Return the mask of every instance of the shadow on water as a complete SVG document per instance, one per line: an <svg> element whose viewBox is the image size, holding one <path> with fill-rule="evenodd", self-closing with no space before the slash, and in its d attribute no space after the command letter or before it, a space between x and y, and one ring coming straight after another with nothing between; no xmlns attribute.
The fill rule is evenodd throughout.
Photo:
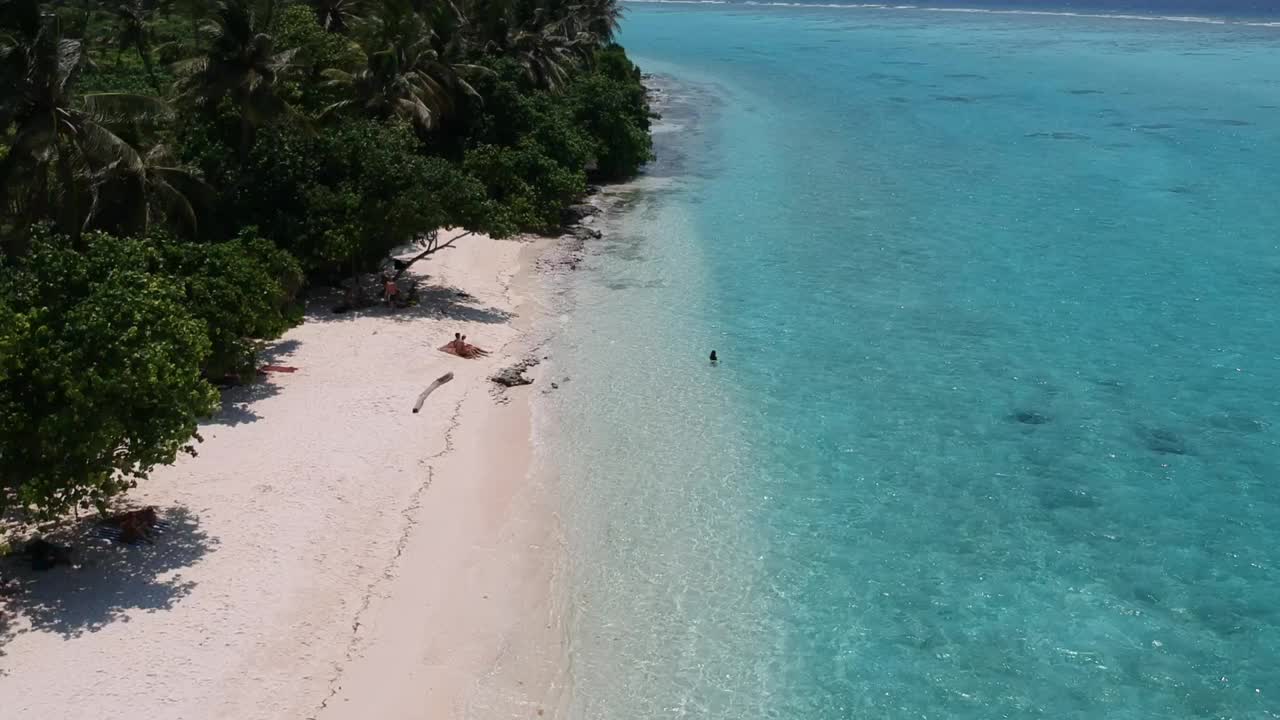
<svg viewBox="0 0 1280 720"><path fill-rule="evenodd" d="M99 518L83 518L57 542L72 544L74 565L35 573L18 553L3 561L4 574L12 580L4 586L4 594L0 601L0 654L8 640L13 639L12 620L20 614L30 625L30 631L53 632L67 639L98 630L112 623L128 621L127 615L134 611L156 612L170 609L190 593L196 584L183 578L177 571L193 565L219 544L200 529L198 519L183 507L172 507L159 514L167 525L152 544L121 545L90 535Z"/></svg>

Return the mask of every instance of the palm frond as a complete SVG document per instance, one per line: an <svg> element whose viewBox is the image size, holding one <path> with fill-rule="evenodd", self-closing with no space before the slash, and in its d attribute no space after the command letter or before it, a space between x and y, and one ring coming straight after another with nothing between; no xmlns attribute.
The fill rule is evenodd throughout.
<svg viewBox="0 0 1280 720"><path fill-rule="evenodd" d="M63 92L74 78L84 59L84 55L81 42L77 40L67 39L59 39L57 43L56 72L55 81L59 90Z"/></svg>
<svg viewBox="0 0 1280 720"><path fill-rule="evenodd" d="M133 146L105 127L94 122L85 121L81 127L75 142L81 150L81 157L102 164L118 163L121 168L130 172L141 172L145 165L142 156Z"/></svg>
<svg viewBox="0 0 1280 720"><path fill-rule="evenodd" d="M194 174L181 168L157 166L149 168L148 177L150 188L156 193L159 203L167 216L172 217L176 211L183 223L187 223L193 236L198 230L198 218L216 208L217 192L200 178Z"/></svg>
<svg viewBox="0 0 1280 720"><path fill-rule="evenodd" d="M170 119L173 115L173 109L161 99L150 96L126 93L97 93L83 96L82 101L84 110L90 118L99 123L142 122L154 122Z"/></svg>

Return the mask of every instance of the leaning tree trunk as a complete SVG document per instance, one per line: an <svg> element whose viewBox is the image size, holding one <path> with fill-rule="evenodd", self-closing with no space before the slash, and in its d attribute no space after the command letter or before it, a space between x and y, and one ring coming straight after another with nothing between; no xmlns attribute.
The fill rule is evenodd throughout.
<svg viewBox="0 0 1280 720"><path fill-rule="evenodd" d="M406 262L399 268L393 277L393 281L398 281L401 276L415 263L434 253L449 247L458 240L469 235L473 234L473 231L467 231L451 239L442 245L438 245L438 238L437 231L432 231L431 237L429 238L427 248L423 251Z"/></svg>

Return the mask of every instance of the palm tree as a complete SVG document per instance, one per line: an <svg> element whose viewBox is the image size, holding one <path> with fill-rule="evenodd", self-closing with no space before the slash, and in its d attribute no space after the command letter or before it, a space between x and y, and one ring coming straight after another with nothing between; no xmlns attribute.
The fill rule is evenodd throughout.
<svg viewBox="0 0 1280 720"><path fill-rule="evenodd" d="M571 5L563 0L473 0L467 9L469 21L467 30L471 37L471 45L481 49L484 54L512 56L524 69L529 82L535 87L554 92L562 88L569 78L574 68L589 62L595 50L604 41L590 28L595 27L611 36L616 23L616 16L610 22L605 14L597 18L583 5ZM608 0L586 0L600 5L598 12L606 14Z"/></svg>
<svg viewBox="0 0 1280 720"><path fill-rule="evenodd" d="M154 10L145 5L143 0L124 0L115 9L116 19L117 65L121 54L126 50L134 50L142 61L150 82L158 94L162 91L155 76L151 56L151 31L150 26Z"/></svg>
<svg viewBox="0 0 1280 720"><path fill-rule="evenodd" d="M181 99L201 105L211 112L216 112L219 103L226 99L230 101L240 120L240 160L245 159L252 145L257 128L284 118L297 118L298 114L278 93L277 85L282 76L289 71L296 49L275 52L273 37L256 29L254 14L246 0L218 0L215 13L215 21L209 29L215 36L207 55L182 64L191 73L182 84Z"/></svg>
<svg viewBox="0 0 1280 720"><path fill-rule="evenodd" d="M568 80L572 69L579 60L577 42L562 35L556 24L549 24L543 27L515 31L508 42L510 51L525 70L530 81L534 86L554 92L560 90Z"/></svg>
<svg viewBox="0 0 1280 720"><path fill-rule="evenodd" d="M112 162L97 168L89 175L92 202L84 222L85 227L102 229L122 235L145 235L160 218L184 234L193 238L199 232L199 217L210 211L216 203L216 192L200 178L190 171L175 164L166 147L158 144L149 149L136 163Z"/></svg>
<svg viewBox="0 0 1280 720"><path fill-rule="evenodd" d="M77 98L73 92L75 80L86 62L81 42L62 37L56 21L41 18L36 0L10 0L6 25L13 31L0 41L0 63L14 90L0 95L0 127L15 128L7 154L0 163L0 212L11 217L15 226L4 247L8 254L25 253L26 233L20 230L36 219L53 217L62 230L77 237L84 227L95 190L91 178L97 168L113 165L135 171L145 163L139 152L112 129L168 116L168 107L156 98L120 93L90 94Z"/></svg>
<svg viewBox="0 0 1280 720"><path fill-rule="evenodd" d="M620 25L621 15L623 11L616 0L579 0L573 15L576 25L575 31L588 33L601 46L612 44Z"/></svg>
<svg viewBox="0 0 1280 720"><path fill-rule="evenodd" d="M308 4L312 7L320 26L328 32L345 33L349 31L354 23L360 18L362 9L360 0L308 0Z"/></svg>
<svg viewBox="0 0 1280 720"><path fill-rule="evenodd" d="M422 133L434 129L443 118L454 111L460 99L469 97L479 101L480 96L468 81L467 76L491 72L485 68L462 62L463 48L461 35L452 32L452 26L441 19L439 24L451 34L447 39L432 30L425 19L402 3L387 2L383 14L368 18L366 44L367 66L354 74L331 68L324 72L331 86L344 89L348 97L332 104L322 112L322 118L350 108L358 108L375 117L384 118L396 116L407 120Z"/></svg>
<svg viewBox="0 0 1280 720"><path fill-rule="evenodd" d="M460 4L460 14L463 19L464 30L469 36L469 44L485 52L499 51L505 48L512 24L512 19L515 13L514 0L469 0Z"/></svg>

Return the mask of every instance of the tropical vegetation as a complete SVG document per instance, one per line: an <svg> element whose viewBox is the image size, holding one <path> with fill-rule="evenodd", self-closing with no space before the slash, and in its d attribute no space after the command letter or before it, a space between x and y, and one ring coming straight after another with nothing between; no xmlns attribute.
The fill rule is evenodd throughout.
<svg viewBox="0 0 1280 720"><path fill-rule="evenodd" d="M302 292L376 269L394 248L431 239L439 227L461 227L498 236L553 230L590 184L633 176L650 157L649 112L639 72L614 40L621 10L612 0L0 0L0 509L48 517L73 509L98 507L182 452L195 452L199 419L217 409L216 384L254 375L257 347L299 320Z"/></svg>

